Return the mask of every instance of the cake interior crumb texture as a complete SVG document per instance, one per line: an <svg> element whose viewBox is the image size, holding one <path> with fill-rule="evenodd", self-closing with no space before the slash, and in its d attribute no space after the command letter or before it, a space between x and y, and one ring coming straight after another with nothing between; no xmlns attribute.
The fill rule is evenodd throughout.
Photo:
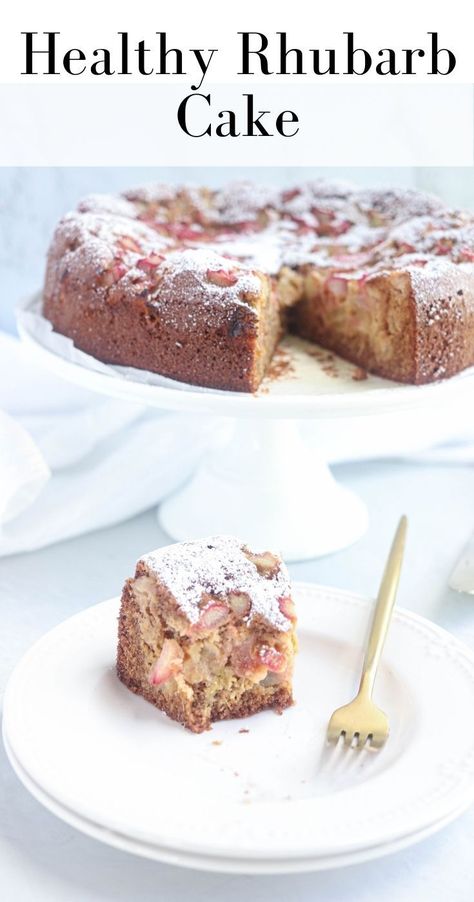
<svg viewBox="0 0 474 902"><path fill-rule="evenodd" d="M233 537L219 536L197 541L172 545L146 555L138 561L134 578L127 580L122 593L117 661L118 676L127 687L195 733L209 729L213 721L247 716L266 709L281 712L292 703L292 673L297 644L295 628L296 617L287 570L280 558L272 552L255 553Z"/></svg>
<svg viewBox="0 0 474 902"><path fill-rule="evenodd" d="M268 369L279 340L288 331L336 353L369 372L406 383L426 383L449 377L474 364L474 214L448 208L437 198L412 190L358 189L346 184L318 180L284 190L248 183L232 184L213 192L207 188L158 186L126 192L121 196L91 195L62 219L57 228L48 255L43 309L56 331L72 338L77 347L105 362L141 368L188 383L236 391L255 391Z"/></svg>

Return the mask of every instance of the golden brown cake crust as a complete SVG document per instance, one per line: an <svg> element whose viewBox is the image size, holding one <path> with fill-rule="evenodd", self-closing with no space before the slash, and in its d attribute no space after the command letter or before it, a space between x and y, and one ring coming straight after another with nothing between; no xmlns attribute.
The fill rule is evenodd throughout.
<svg viewBox="0 0 474 902"><path fill-rule="evenodd" d="M368 371L403 382L421 383L449 377L474 363L474 218L472 214L449 210L440 201L413 191L371 190L317 181L283 191L247 184L228 186L220 191L162 186L128 193L119 197L91 196L60 222L50 247L44 291L44 312L57 331L72 338L77 347L105 362L133 366L189 383L237 391L256 390L289 319L291 331L338 353Z"/></svg>

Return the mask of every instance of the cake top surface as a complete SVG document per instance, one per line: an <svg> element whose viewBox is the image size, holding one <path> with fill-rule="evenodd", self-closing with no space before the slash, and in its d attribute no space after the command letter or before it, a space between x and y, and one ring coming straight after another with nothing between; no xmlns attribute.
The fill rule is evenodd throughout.
<svg viewBox="0 0 474 902"><path fill-rule="evenodd" d="M181 296L189 304L196 300L202 303L222 303L224 299L237 305L246 307L252 311L252 304L248 301L260 293L260 280L248 268L217 253L212 248L200 247L173 251L163 258L156 299L150 298L150 302L159 306L167 300L168 294L172 301Z"/></svg>
<svg viewBox="0 0 474 902"><path fill-rule="evenodd" d="M49 261L60 282L66 272L79 282L92 282L98 297L117 290L154 307L169 309L178 296L191 309L195 301L208 310L208 317L229 316L240 306L257 315L256 299L267 275L274 276L285 266L300 270L315 266L327 278L366 279L381 273L402 270L411 276L414 299L423 307L438 277L450 272L450 284L464 278L463 272L474 273L474 214L447 208L439 199L412 189L358 189L349 184L319 179L286 189L246 182L232 183L217 190L191 186L155 185L114 196L95 194L82 199L76 211L65 215L58 228ZM425 268L427 275L417 277L416 271Z"/></svg>
<svg viewBox="0 0 474 902"><path fill-rule="evenodd" d="M279 631L287 631L292 624L280 608L280 599L290 597L291 589L287 568L277 555L273 555L276 563L268 574L261 573L251 558L256 554L236 538L231 536L217 536L194 541L179 543L164 547L143 556L140 561L160 579L173 595L181 611L191 623L197 623L202 612L200 605L204 594L223 599L230 593L246 594L250 602L249 621L255 615L260 615Z"/></svg>

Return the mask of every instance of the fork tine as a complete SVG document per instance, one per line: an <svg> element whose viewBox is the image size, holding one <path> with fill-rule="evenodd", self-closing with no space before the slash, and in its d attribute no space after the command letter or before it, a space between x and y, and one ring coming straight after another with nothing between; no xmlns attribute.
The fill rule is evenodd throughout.
<svg viewBox="0 0 474 902"><path fill-rule="evenodd" d="M338 726L333 726L329 725L326 736L327 743L337 745L342 739L342 746L359 750L365 749L373 751L382 748L387 739L387 735L380 732L369 733L364 731L343 730Z"/></svg>

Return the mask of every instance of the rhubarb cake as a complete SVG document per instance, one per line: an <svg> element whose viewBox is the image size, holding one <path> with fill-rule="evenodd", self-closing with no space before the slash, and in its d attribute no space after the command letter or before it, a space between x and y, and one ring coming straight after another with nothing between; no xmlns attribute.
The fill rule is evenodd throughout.
<svg viewBox="0 0 474 902"><path fill-rule="evenodd" d="M208 730L213 721L247 716L266 709L282 710L292 704L292 670L296 650L295 613L287 570L280 558L271 552L256 553L233 537L219 536L196 541L175 544L147 554L138 561L134 578L128 580L124 586L121 603L117 663L118 676L127 687L194 732Z"/></svg>
<svg viewBox="0 0 474 902"><path fill-rule="evenodd" d="M339 354L369 372L407 383L425 383L448 377L474 364L474 215L448 208L435 198L412 190L372 190L319 180L283 191L251 184L236 184L214 191L202 188L160 186L128 192L120 196L92 195L59 222L48 255L43 310L56 331L71 338L77 347L105 362L149 370L180 381L234 391L254 391L261 382L281 335L288 330Z"/></svg>

